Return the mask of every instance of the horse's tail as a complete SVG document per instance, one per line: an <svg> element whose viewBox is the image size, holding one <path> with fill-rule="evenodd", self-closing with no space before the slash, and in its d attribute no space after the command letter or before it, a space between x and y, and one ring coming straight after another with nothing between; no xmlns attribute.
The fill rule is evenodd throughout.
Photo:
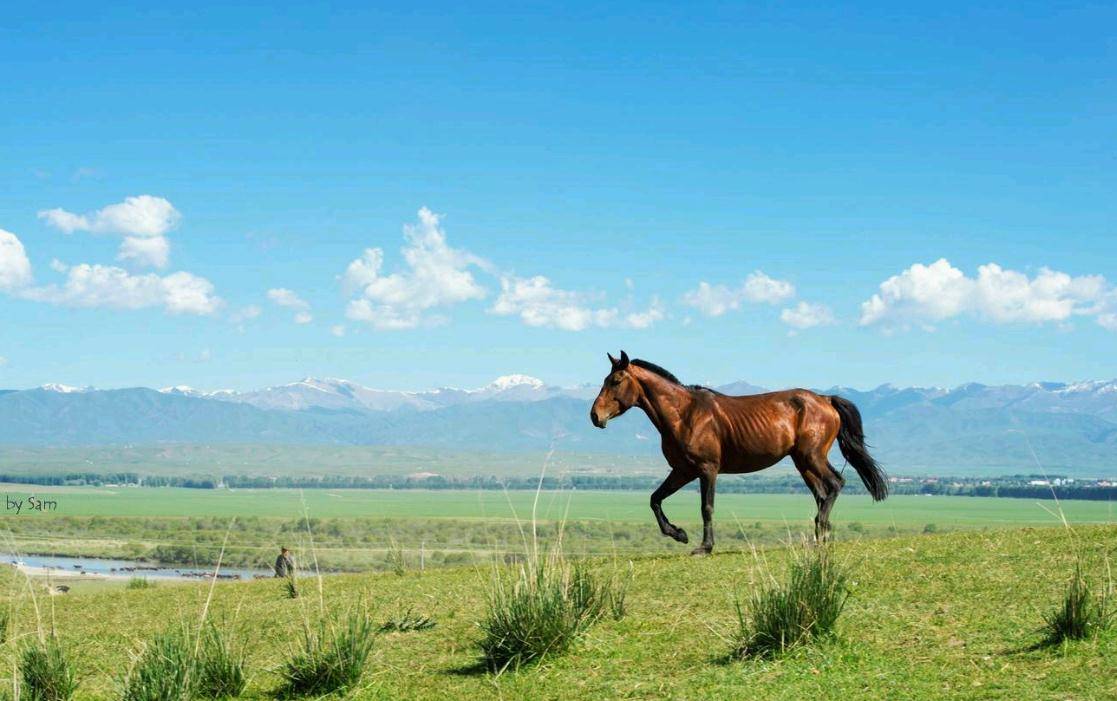
<svg viewBox="0 0 1117 701"><path fill-rule="evenodd" d="M840 426L837 438L840 450L846 461L854 467L874 501L883 500L888 494L887 478L881 467L869 453L865 443L861 415L856 406L848 400L838 396L829 396L830 401L840 418Z"/></svg>

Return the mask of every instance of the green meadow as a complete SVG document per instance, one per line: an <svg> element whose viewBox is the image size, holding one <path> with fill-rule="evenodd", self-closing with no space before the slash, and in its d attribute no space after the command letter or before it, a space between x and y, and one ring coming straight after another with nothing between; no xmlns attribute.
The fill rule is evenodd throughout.
<svg viewBox="0 0 1117 701"><path fill-rule="evenodd" d="M400 559L420 568L482 563L515 557L522 548L527 523L536 522L536 532L547 541L561 537L570 552L583 556L637 556L686 552L689 548L659 534L644 492L588 491L400 490L223 490L121 487L35 487L7 484L0 521L0 550L14 553L82 557L107 557L177 565L212 567L221 552L225 565L267 570L279 545L292 547L305 568L315 563L324 571L368 571L392 569ZM993 498L894 495L879 504L860 494L841 496L833 513L836 539L851 540L963 530L1059 525L1054 502ZM814 501L805 494L724 494L717 497L716 523L719 551L741 551L757 545L770 546L813 531ZM669 517L695 537L701 532L697 492L686 489L664 502ZM1070 522L1083 525L1115 523L1113 505L1096 501L1064 501L1060 505Z"/></svg>
<svg viewBox="0 0 1117 701"><path fill-rule="evenodd" d="M0 668L11 670L19 649L42 630L55 630L77 668L80 699L119 699L116 679L129 668L134 653L156 632L180 621L196 626L204 614L232 633L237 645L247 651L248 687L243 698L273 699L281 687L279 671L305 623L359 607L378 623L409 607L436 622L430 631L378 634L362 680L345 697L356 699L451 698L557 699L1094 699L1117 698L1117 638L1112 631L1058 648L1037 648L1044 613L1056 606L1077 558L1094 582L1105 581L1106 564L1117 554L1117 530L1111 526L1075 527L1073 534L1062 528L969 530L954 533L838 542L834 552L851 575L852 591L839 620L836 637L767 661L731 659L735 598L780 572L787 553L780 547L694 558L683 555L630 558L632 577L624 618L598 621L568 652L516 671L494 674L480 666L476 643L494 570L486 567L343 575L304 580L300 598L286 599L281 583L273 581L218 584L193 583L142 590L104 590L51 597L11 572L4 578L4 602L12 614L6 643L0 647ZM603 571L616 566L610 559L590 563Z"/></svg>
<svg viewBox="0 0 1117 701"><path fill-rule="evenodd" d="M534 491L460 490L223 490L122 487L51 487L8 485L0 487L10 500L34 498L57 502L53 510L16 512L8 507L3 518L43 519L67 516L244 518L249 517L299 518L305 514L317 518L468 519L488 520L529 519L533 513L541 520L597 521L653 524L646 493L619 491L543 491L537 498ZM1054 502L996 498L894 495L880 504L863 495L844 495L837 501L832 518L837 522L904 526L932 524L943 526L1049 525L1057 522ZM739 521L798 524L814 517L814 500L804 494L718 494L715 515L724 528ZM1110 523L1117 513L1111 503L1096 501L1065 501L1061 504L1069 519L1079 523ZM683 490L665 502L665 508L673 520L692 523L698 517L698 495L692 490Z"/></svg>

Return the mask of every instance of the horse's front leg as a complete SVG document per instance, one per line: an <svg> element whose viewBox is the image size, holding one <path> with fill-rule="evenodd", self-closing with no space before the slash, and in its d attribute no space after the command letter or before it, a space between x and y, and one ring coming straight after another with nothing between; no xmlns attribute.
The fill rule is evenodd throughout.
<svg viewBox="0 0 1117 701"><path fill-rule="evenodd" d="M693 480L695 475L685 473L674 468L664 481L652 494L650 500L650 505L662 533L684 544L688 542L688 537L685 531L670 523L662 509L662 501Z"/></svg>
<svg viewBox="0 0 1117 701"><path fill-rule="evenodd" d="M714 544L713 514L714 510L714 498L717 474L716 470L703 470L700 474L701 509L703 521L703 542L692 551L691 555L706 555L712 551Z"/></svg>

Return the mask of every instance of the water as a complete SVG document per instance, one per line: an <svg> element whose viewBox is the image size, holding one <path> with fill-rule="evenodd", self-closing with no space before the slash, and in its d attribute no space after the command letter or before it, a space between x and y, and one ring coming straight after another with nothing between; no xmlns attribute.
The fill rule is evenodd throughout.
<svg viewBox="0 0 1117 701"><path fill-rule="evenodd" d="M35 555L17 555L9 553L0 553L0 564L21 564L35 574L56 576L81 577L83 573L90 578L117 577L143 577L152 579L177 580L209 579L214 569L182 566L155 566L150 563L134 561L97 558ZM259 576L272 577L273 571L222 567L220 573L222 579L234 579L249 580Z"/></svg>

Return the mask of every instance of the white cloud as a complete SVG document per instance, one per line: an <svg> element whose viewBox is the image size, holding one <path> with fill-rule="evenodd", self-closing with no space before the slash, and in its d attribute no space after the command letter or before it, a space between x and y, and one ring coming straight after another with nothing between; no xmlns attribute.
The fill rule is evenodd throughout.
<svg viewBox="0 0 1117 701"><path fill-rule="evenodd" d="M0 366L3 366L7 364L7 358L0 356Z"/></svg>
<svg viewBox="0 0 1117 701"><path fill-rule="evenodd" d="M262 309L257 305L247 305L234 312L230 316L230 321L237 323L258 318L262 313Z"/></svg>
<svg viewBox="0 0 1117 701"><path fill-rule="evenodd" d="M59 208L39 211L37 216L49 225L68 234L78 230L104 234L119 234L125 237L121 244L117 258L139 266L166 267L169 255L169 243L165 235L179 223L181 215L167 199L148 195L126 197L123 202L110 205L94 212L78 214Z"/></svg>
<svg viewBox="0 0 1117 701"><path fill-rule="evenodd" d="M366 248L360 258L354 260L348 265L343 277L343 283L345 294L350 295L363 290L375 281L383 264L383 251L378 248Z"/></svg>
<svg viewBox="0 0 1117 701"><path fill-rule="evenodd" d="M256 319L262 314L262 309L257 305L251 304L240 308L229 315L229 321L235 325L238 333L244 333L246 322Z"/></svg>
<svg viewBox="0 0 1117 701"><path fill-rule="evenodd" d="M187 272L177 272L164 276L152 273L136 275L117 267L85 264L68 267L64 284L26 288L19 293L23 298L59 305L79 307L103 307L123 309L136 309L160 307L169 313L207 315L218 311L223 301L214 294L214 286L207 280Z"/></svg>
<svg viewBox="0 0 1117 701"><path fill-rule="evenodd" d="M653 298L652 302L648 309L643 311L627 313L624 317L624 325L630 328L637 329L643 329L651 327L653 324L664 319L666 315L662 305L657 298Z"/></svg>
<svg viewBox="0 0 1117 701"><path fill-rule="evenodd" d="M181 215L167 199L149 195L127 196L123 202L109 205L97 211L79 215L60 208L40 211L37 216L51 225L67 233L80 230L96 233L114 233L135 236L162 236L175 227L181 219Z"/></svg>
<svg viewBox="0 0 1117 701"><path fill-rule="evenodd" d="M700 282L697 288L684 294L683 303L696 309L705 316L715 317L740 308L743 302L778 304L795 296L795 287L789 282L773 278L760 271L754 271L737 287L730 287L722 284L712 285L704 281Z"/></svg>
<svg viewBox="0 0 1117 701"><path fill-rule="evenodd" d="M171 314L212 314L224 303L214 292L214 287L210 281L187 272L176 272L163 277L154 273L138 275L118 267L93 264L68 265L54 258L49 267L66 276L64 283L34 286L31 266L21 242L14 234L0 230L0 289L22 299L58 305L90 308L101 307L124 309L162 308Z"/></svg>
<svg viewBox="0 0 1117 701"><path fill-rule="evenodd" d="M782 309L780 316L781 321L797 330L803 330L817 326L834 324L835 320L832 310L824 305L800 301L795 307Z"/></svg>
<svg viewBox="0 0 1117 701"><path fill-rule="evenodd" d="M482 259L463 250L448 246L439 216L425 207L418 211L418 223L404 226L405 245L402 250L407 269L386 275L382 274L384 260L382 248L366 248L362 256L349 264L342 279L347 294L359 294L348 303L346 314L349 319L366 322L379 329L391 330L415 328L423 324L437 323L442 319L429 313L438 308L483 298L486 292L474 277L471 268L489 269L489 265Z"/></svg>
<svg viewBox="0 0 1117 701"><path fill-rule="evenodd" d="M309 304L290 289L284 288L274 288L267 291L266 296L272 301L279 306L299 310L305 310L309 308Z"/></svg>
<svg viewBox="0 0 1117 701"><path fill-rule="evenodd" d="M346 336L346 327L341 324L336 324L330 327L330 331L333 336L340 338Z"/></svg>
<svg viewBox="0 0 1117 701"><path fill-rule="evenodd" d="M880 291L862 304L860 323L866 325L879 324L904 327L913 324L927 326L936 322L965 315L995 323L1031 323L1064 322L1076 316L1095 316L1098 323L1107 329L1117 294L1101 275L1074 276L1042 267L1034 277L990 263L979 267L975 278L968 277L944 258L929 265L916 264L880 284Z"/></svg>
<svg viewBox="0 0 1117 701"><path fill-rule="evenodd" d="M310 305L304 300L291 290L286 288L274 288L268 290L266 294L269 300L281 307L292 309L295 313L293 318L296 324L308 324L314 319L310 312Z"/></svg>
<svg viewBox="0 0 1117 701"><path fill-rule="evenodd" d="M789 282L772 278L761 271L755 271L746 279L742 288L744 298L751 302L758 303L777 304L795 296L795 287Z"/></svg>
<svg viewBox="0 0 1117 701"><path fill-rule="evenodd" d="M88 230L90 226L89 220L85 217L74 214L59 208L48 210L40 210L37 215L39 219L44 220L47 224L64 232L69 234L77 230Z"/></svg>
<svg viewBox="0 0 1117 701"><path fill-rule="evenodd" d="M32 279L32 268L28 257L20 239L13 233L0 229L0 290L7 291L17 290L31 283Z"/></svg>
<svg viewBox="0 0 1117 701"><path fill-rule="evenodd" d="M130 236L123 239L117 256L118 260L132 261L139 265L160 268L166 267L169 259L169 243L167 238L162 236L148 237L136 237Z"/></svg>
<svg viewBox="0 0 1117 701"><path fill-rule="evenodd" d="M665 317L661 305L655 299L648 310L624 313L614 307L595 307L587 295L554 287L549 279L544 276L525 278L504 275L501 280L501 292L489 311L498 315L518 315L525 324L536 327L548 327L571 331L580 331L590 327L612 327L616 326L641 329L646 328Z"/></svg>

